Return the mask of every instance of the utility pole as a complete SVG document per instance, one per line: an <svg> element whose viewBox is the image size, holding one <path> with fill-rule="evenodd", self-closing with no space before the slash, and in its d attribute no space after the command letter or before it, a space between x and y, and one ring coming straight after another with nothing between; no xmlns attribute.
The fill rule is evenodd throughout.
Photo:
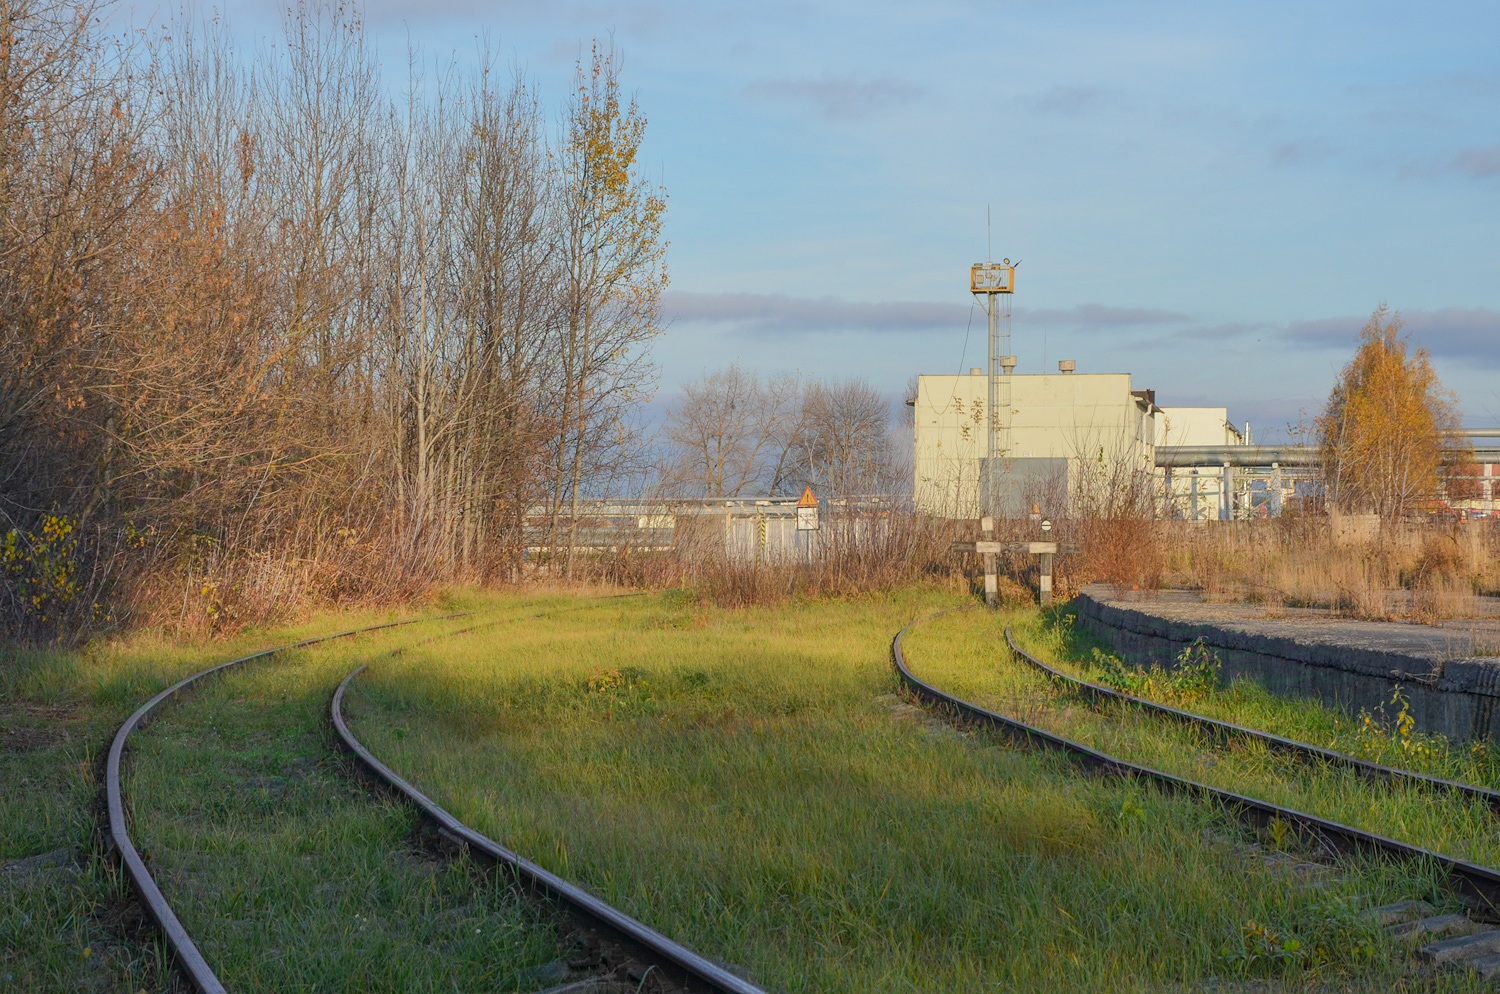
<svg viewBox="0 0 1500 994"><path fill-rule="evenodd" d="M992 262L976 263L971 266L971 292L985 309L988 320L988 367L987 456L980 487L980 516L999 515L1003 461L1008 456L1011 397L1010 371L1016 366L1016 358L1010 354L1012 303L1014 289L1015 267L1008 258L997 264Z"/></svg>

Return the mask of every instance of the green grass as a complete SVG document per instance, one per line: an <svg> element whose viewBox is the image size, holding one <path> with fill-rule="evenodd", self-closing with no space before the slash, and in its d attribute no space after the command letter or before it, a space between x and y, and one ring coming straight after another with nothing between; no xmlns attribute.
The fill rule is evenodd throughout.
<svg viewBox="0 0 1500 994"><path fill-rule="evenodd" d="M1350 715L1307 698L1277 696L1247 677L1213 689L1210 693L1194 692L1184 696L1171 677L1160 670L1134 669L1127 692L1223 720L1235 722L1372 761L1444 778L1500 789L1500 752L1489 742L1456 743L1441 735L1419 733L1407 718L1400 693L1374 711ZM1025 646L1074 675L1102 682L1110 675L1098 662L1109 647L1076 627L1076 615L1059 609L1040 619L1032 619L1017 631Z"/></svg>
<svg viewBox="0 0 1500 994"><path fill-rule="evenodd" d="M1350 861L1322 887L1306 886L1213 808L1123 782L1086 778L1062 758L1004 748L982 735L960 734L899 699L888 661L889 638L910 619L957 601L952 594L921 590L850 600L802 603L771 610L719 611L669 593L594 610L586 626L559 614L504 633L476 634L377 663L356 683L349 700L350 722L368 746L462 819L699 951L739 967L773 991L1196 990L1213 976L1216 990L1326 989L1477 990L1465 977L1424 978L1357 917L1363 904L1439 895L1433 874ZM923 651L928 669L963 647L934 626ZM973 660L943 665L955 679ZM1276 983L1246 986L1242 978L1264 975Z"/></svg>
<svg viewBox="0 0 1500 994"><path fill-rule="evenodd" d="M171 641L149 633L76 651L8 649L0 659L0 844L0 992L130 992L163 990L169 981L163 951L144 924L124 881L105 857L96 810L102 788L102 760L115 729L139 704L172 682L211 663L297 639L395 619L395 613L363 611L319 616L296 625L243 633L231 640L208 644ZM175 721L177 707L170 703L132 744L144 744ZM425 610L430 613L464 609L482 601L472 595L460 595ZM134 793L136 765L127 761L127 797ZM39 857L43 864L19 873L25 861Z"/></svg>
<svg viewBox="0 0 1500 994"><path fill-rule="evenodd" d="M549 985L535 968L560 955L555 923L494 879L424 850L409 810L370 791L333 751L323 715L334 684L360 662L371 662L347 703L353 728L372 748L458 816L685 943L780 991L1480 990L1467 977L1425 977L1358 919L1359 906L1412 897L1441 898L1432 874L1351 862L1323 888L1307 886L1214 808L1120 782L1087 778L1059 757L1015 751L978 734L961 734L900 699L887 661L890 636L910 619L961 601L943 590L918 590L757 610L711 609L682 591L626 599L470 594L482 620L431 623L263 661L214 679L163 711L134 741L126 787L136 813L133 833L193 936L232 990L535 990ZM209 662L294 638L385 619L373 614L330 617L209 647L140 639L85 651L11 656L1 668L0 861L60 851L67 865L0 881L0 991L157 991L171 987L160 950L146 938L95 839L96 763L117 723L156 690ZM974 630L972 658L941 620L913 638L928 665L978 670L997 633Z"/></svg>
<svg viewBox="0 0 1500 994"><path fill-rule="evenodd" d="M973 612L937 619L911 634L908 656L919 675L964 698L1129 761L1331 819L1485 865L1500 866L1500 823L1485 803L1425 787L1373 783L1346 768L1305 761L1249 740L1232 739L1225 744L1197 729L1161 719L1134 707L1112 704L1100 706L1052 682L1003 648L1003 617ZM1251 727L1262 721L1261 698L1236 691L1252 705L1236 708L1231 700L1218 700L1220 717ZM1033 622L1017 627L1044 657L1057 644L1037 637Z"/></svg>

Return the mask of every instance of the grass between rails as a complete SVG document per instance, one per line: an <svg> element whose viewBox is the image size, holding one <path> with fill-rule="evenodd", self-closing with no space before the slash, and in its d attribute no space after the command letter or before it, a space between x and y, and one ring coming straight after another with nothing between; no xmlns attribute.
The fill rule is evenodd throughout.
<svg viewBox="0 0 1500 994"><path fill-rule="evenodd" d="M921 673L967 699L1126 760L1328 818L1482 864L1500 867L1500 821L1484 803L1465 799L1445 791L1401 784L1374 783L1345 768L1303 761L1252 741L1234 740L1223 744L1201 731L1122 705L1097 706L1050 681L1003 649L1003 620L990 615L971 613L936 620L912 636L910 657ZM1261 717L1257 708L1234 709L1223 702L1226 720L1254 726Z"/></svg>
<svg viewBox="0 0 1500 994"><path fill-rule="evenodd" d="M8 651L0 660L0 899L0 991L34 992L65 991L131 992L164 989L169 983L165 956L131 898L125 881L107 859L99 833L102 758L117 727L139 704L169 684L208 665L268 646L394 619L391 611L328 614L268 631L248 631L232 640L205 645L174 642L149 634L79 650ZM477 601L470 595L456 595L429 613L460 610ZM161 728L171 721L173 704L160 713Z"/></svg>
<svg viewBox="0 0 1500 994"><path fill-rule="evenodd" d="M368 746L465 821L705 954L733 963L773 991L1278 990L1321 984L1320 990L1478 990L1469 978L1410 976L1405 958L1384 945L1355 913L1361 903L1436 896L1436 879L1385 865L1351 862L1323 888L1301 887L1277 865L1257 858L1247 839L1215 809L1123 782L1087 779L1061 757L1008 750L981 736L959 734L898 699L888 660L889 639L906 621L958 599L934 590L736 611L707 608L672 593L618 604L580 626L560 614L499 635L410 653L372 666L350 692L350 721ZM926 660L957 648L932 638ZM1275 985L1232 979L1275 974Z"/></svg>
<svg viewBox="0 0 1500 994"><path fill-rule="evenodd" d="M1215 679L1185 687L1171 672L1124 667L1111 659L1107 645L1075 627L1076 615L1062 608L1041 617L1032 616L1015 631L1023 646L1073 675L1114 686L1132 694L1384 764L1449 779L1500 789L1500 751L1490 742L1455 743L1444 736L1417 732L1406 713L1399 693L1374 712L1351 716L1314 700L1277 696L1251 679L1239 679L1225 686Z"/></svg>
<svg viewBox="0 0 1500 994"><path fill-rule="evenodd" d="M453 638L414 639L411 633L391 632L354 642L330 643L230 673L185 701L138 745L132 789L138 835L154 849L159 882L203 952L229 990L418 991L537 990L539 969L560 955L554 922L510 888L507 878L477 872L466 862L431 858L418 843L419 819L406 804L371 792L350 763L335 755L325 715L337 681L362 662L390 657L389 650L447 652ZM448 633L469 629L495 638L552 607L586 619L570 598L514 600L474 618L441 623Z"/></svg>

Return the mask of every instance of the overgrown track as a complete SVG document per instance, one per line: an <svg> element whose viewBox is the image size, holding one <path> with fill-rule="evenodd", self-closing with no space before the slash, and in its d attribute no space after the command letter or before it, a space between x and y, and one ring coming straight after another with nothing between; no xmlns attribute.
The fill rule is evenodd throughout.
<svg viewBox="0 0 1500 994"><path fill-rule="evenodd" d="M226 989L212 970L168 903L130 838L121 784L120 770L128 738L162 705L180 691L211 675L253 661L320 643L375 631L430 621L450 620L468 614L461 613L383 623L273 647L204 669L163 690L144 704L119 727L112 741L106 764L105 787L110 838L141 902L159 927L177 963L197 989L207 994L227 994Z"/></svg>
<svg viewBox="0 0 1500 994"><path fill-rule="evenodd" d="M1442 871L1450 888L1472 905L1477 913L1490 918L1500 918L1500 870L1462 861L1387 837L1125 761L947 694L917 678L907 666L902 649L902 639L915 625L952 612L944 611L916 620L897 633L892 643L892 661L901 681L910 692L961 723L993 729L1017 744L1060 751L1090 771L1153 783L1175 793L1215 801L1253 826L1261 829L1277 821L1331 852L1373 855L1404 862L1425 863Z"/></svg>
<svg viewBox="0 0 1500 994"><path fill-rule="evenodd" d="M1481 801L1500 812L1500 792L1464 782L1449 780L1364 760L1342 753L1179 709L1124 693L1102 685L1077 678L1048 665L1018 646L1013 637L1011 627L1006 627L1005 638L1010 651L1053 681L1059 683L1092 700L1122 703L1206 731L1221 741L1237 738L1261 742L1272 750L1310 762L1321 762L1350 769L1370 780L1391 783L1401 782L1450 791L1464 797Z"/></svg>
<svg viewBox="0 0 1500 994"><path fill-rule="evenodd" d="M354 735L343 718L342 705L346 689L365 667L361 666L345 677L336 690L330 703L330 718L338 736L372 774L391 789L402 795L442 832L481 859L506 867L525 887L558 902L592 926L614 936L640 951L646 960L661 965L669 976L691 989L716 994L767 994L763 989L731 973L622 912L584 890L502 846L455 818L372 754Z"/></svg>

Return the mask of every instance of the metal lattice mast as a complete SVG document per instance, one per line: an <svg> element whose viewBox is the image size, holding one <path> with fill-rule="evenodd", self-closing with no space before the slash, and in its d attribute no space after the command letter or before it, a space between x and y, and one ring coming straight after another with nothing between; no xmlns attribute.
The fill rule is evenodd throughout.
<svg viewBox="0 0 1500 994"><path fill-rule="evenodd" d="M1005 459L1009 456L1011 394L1010 371L1017 363L1011 353L1011 322L1015 267L1006 259L1000 264L988 262L971 266L971 293L982 298L988 320L989 342L988 390L986 415L987 437L985 470L981 478L981 514L996 514L1000 509L1000 498Z"/></svg>

